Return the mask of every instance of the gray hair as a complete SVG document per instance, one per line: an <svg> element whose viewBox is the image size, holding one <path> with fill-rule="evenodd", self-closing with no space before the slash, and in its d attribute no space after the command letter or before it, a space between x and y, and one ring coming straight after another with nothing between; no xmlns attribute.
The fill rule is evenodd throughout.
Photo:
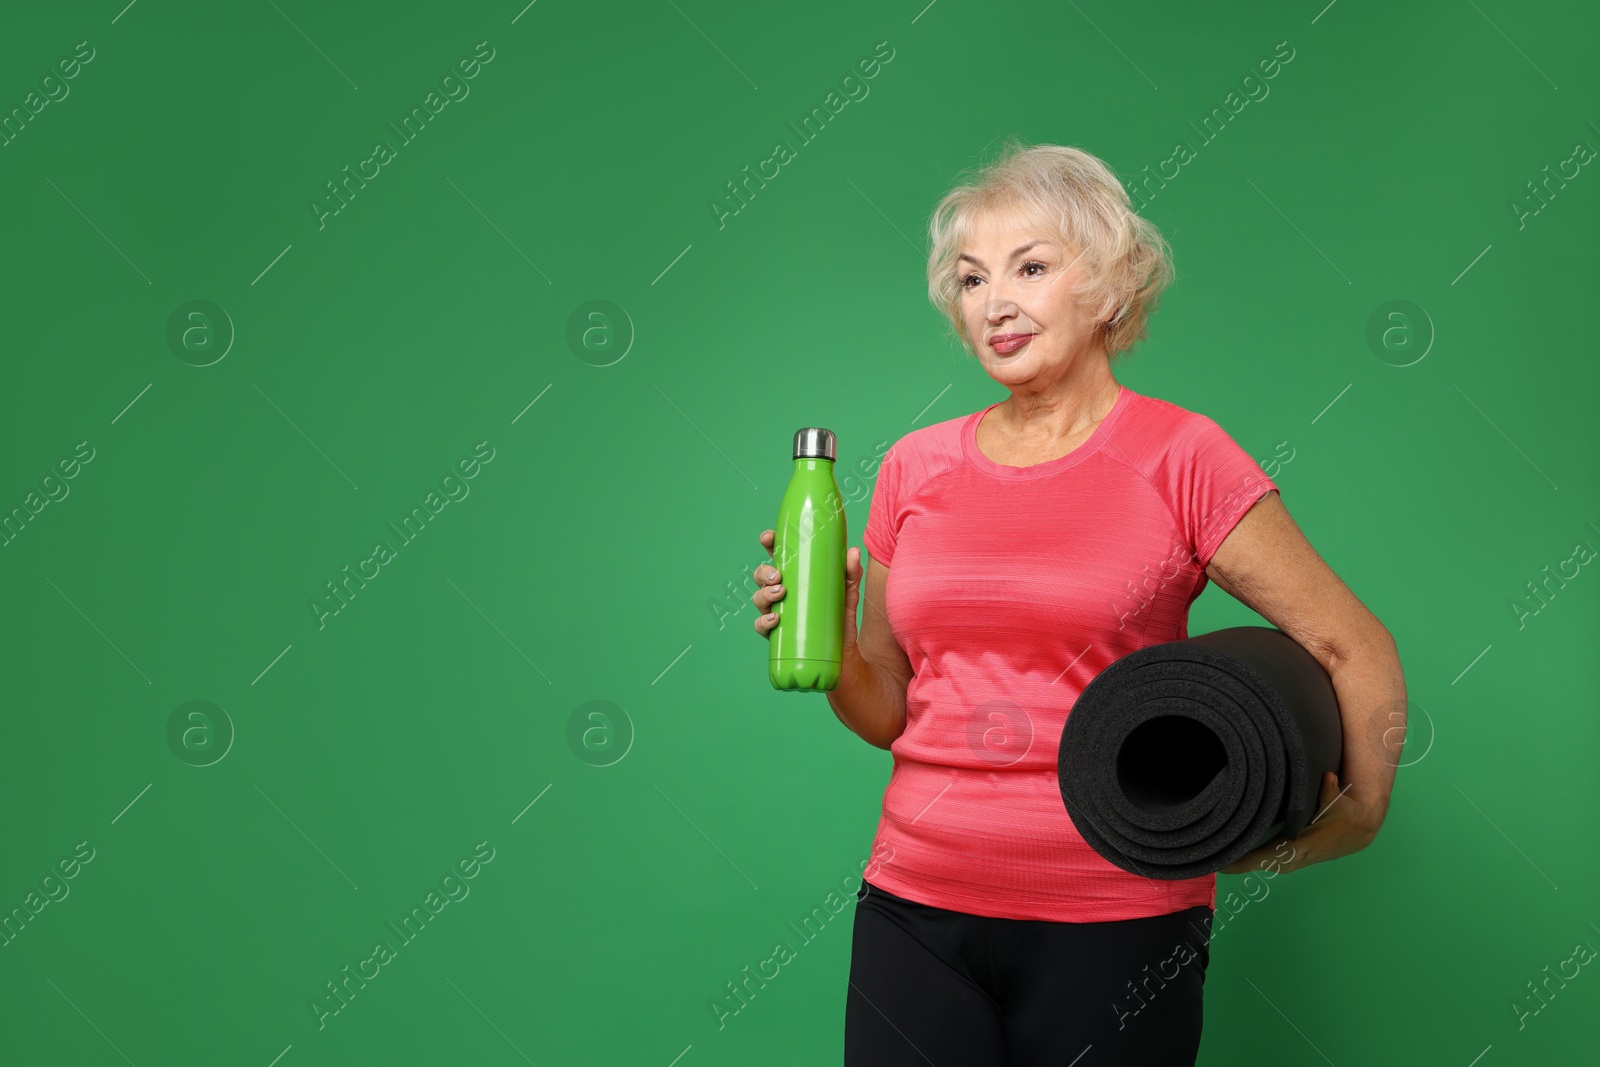
<svg viewBox="0 0 1600 1067"><path fill-rule="evenodd" d="M929 300L951 323L964 347L972 351L961 316L961 293L955 262L979 217L995 212L1020 211L1026 220L1056 232L1083 264L1086 280L1073 291L1074 297L1094 308L1112 308L1105 329L1105 347L1112 360L1147 336L1147 321L1174 275L1170 249L1154 224L1132 212L1128 194L1109 166L1097 157L1076 147L1047 144L1029 146L1008 138L998 159L977 169L966 183L954 187L939 203L929 222L930 250L927 268Z"/></svg>

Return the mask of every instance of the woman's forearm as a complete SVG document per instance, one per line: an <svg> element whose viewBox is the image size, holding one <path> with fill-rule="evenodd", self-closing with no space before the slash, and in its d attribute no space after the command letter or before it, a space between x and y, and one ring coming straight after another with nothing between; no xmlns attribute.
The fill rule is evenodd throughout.
<svg viewBox="0 0 1600 1067"><path fill-rule="evenodd" d="M1344 734L1342 778L1348 789L1346 796L1357 803L1366 814L1372 832L1376 832L1387 811L1404 741L1407 715L1406 688L1397 648L1390 633L1379 626L1364 640L1336 658L1330 674L1340 706Z"/></svg>
<svg viewBox="0 0 1600 1067"><path fill-rule="evenodd" d="M839 684L825 695L835 714L847 728L875 747L887 749L902 732L905 724L907 687L888 671L869 662L853 646L844 650Z"/></svg>

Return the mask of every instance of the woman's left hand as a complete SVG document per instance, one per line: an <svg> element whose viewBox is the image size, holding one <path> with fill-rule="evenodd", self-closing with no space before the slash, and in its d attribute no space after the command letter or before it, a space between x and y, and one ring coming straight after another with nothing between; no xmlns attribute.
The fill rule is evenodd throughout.
<svg viewBox="0 0 1600 1067"><path fill-rule="evenodd" d="M1319 803L1320 813L1295 839L1278 839L1254 850L1222 869L1222 873L1245 874L1277 864L1277 874L1317 863L1335 859L1364 849L1376 837L1381 817L1369 812L1340 786L1337 773L1330 771L1324 775ZM1286 843L1291 854L1286 860L1280 851Z"/></svg>

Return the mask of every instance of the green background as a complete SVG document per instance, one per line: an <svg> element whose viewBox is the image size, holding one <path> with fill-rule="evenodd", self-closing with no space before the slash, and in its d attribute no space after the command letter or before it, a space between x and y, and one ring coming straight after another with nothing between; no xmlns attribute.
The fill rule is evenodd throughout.
<svg viewBox="0 0 1600 1067"><path fill-rule="evenodd" d="M843 475L882 442L1003 398L925 298L925 220L943 192L1008 137L1086 147L1130 183L1186 141L1196 154L1144 209L1174 246L1177 279L1119 378L1133 389L1209 415L1274 470L1285 503L1322 555L1396 636L1406 669L1413 725L1387 824L1367 851L1276 879L1215 938L1200 1063L1545 1064L1593 1054L1600 976L1590 964L1520 1025L1512 1005L1581 943L1600 949L1597 668L1600 580L1587 565L1520 626L1513 602L1581 543L1600 548L1594 312L1598 176L1590 163L1540 204L1526 186L1600 138L1594 15L1570 3L1331 4L717 3L210 4L112 0L16 11L0 39L0 108L10 114L84 40L95 57L0 150L5 222L3 513L66 487L0 550L6 624L1 910L19 908L81 841L94 855L0 950L3 1059L14 1064L431 1063L819 1064L839 1061L852 910L805 942L792 929L865 864L892 758L844 730L819 695L774 692L749 597L801 425L835 429L852 544L859 544L871 483ZM321 1026L311 1004L482 841L494 854L423 932ZM311 603L441 485L469 488L320 625ZM410 144L389 129L481 42L494 55ZM810 143L790 130L885 40L894 56ZM1295 55L1209 144L1194 127L1286 40ZM385 138L396 156L321 227L310 203ZM721 226L711 204L782 139L795 157ZM712 1003L783 940L796 956L721 1026ZM1193 606L1190 633L1261 620L1215 587ZM1388 347L1368 343L1369 323L1400 299L1422 309ZM220 306L187 339L169 344L169 322L195 300ZM220 708L175 744L168 728L197 699ZM483 441L494 456L467 481L442 481ZM94 456L68 481L43 481L83 441Z"/></svg>

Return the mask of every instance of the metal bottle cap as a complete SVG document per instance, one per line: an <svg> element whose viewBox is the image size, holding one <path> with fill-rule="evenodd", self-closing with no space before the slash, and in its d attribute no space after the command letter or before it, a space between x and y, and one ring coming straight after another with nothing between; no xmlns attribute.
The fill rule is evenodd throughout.
<svg viewBox="0 0 1600 1067"><path fill-rule="evenodd" d="M797 431L794 438L793 459L807 458L836 459L836 437L832 431L818 427L807 427Z"/></svg>

